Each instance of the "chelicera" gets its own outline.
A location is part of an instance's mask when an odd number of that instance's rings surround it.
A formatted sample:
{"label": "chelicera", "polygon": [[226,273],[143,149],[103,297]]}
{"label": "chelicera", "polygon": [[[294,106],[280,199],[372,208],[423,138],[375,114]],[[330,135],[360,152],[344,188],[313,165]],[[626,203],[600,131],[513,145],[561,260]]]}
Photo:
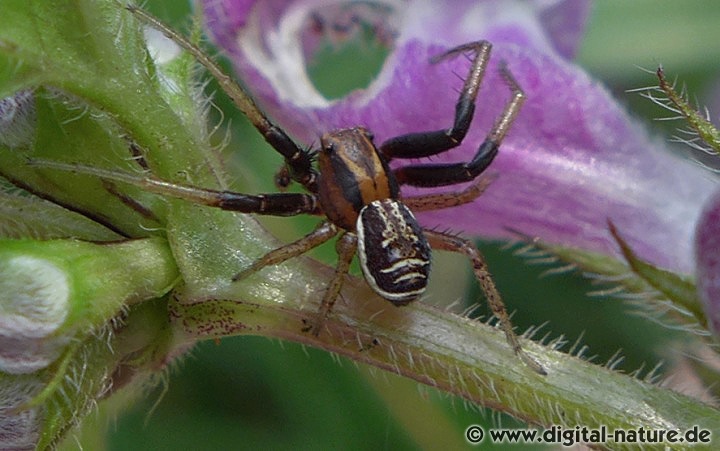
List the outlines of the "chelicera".
{"label": "chelicera", "polygon": [[[378,295],[398,306],[405,305],[419,298],[426,289],[431,267],[431,248],[461,253],[471,260],[474,273],[513,350],[526,364],[539,373],[545,373],[540,365],[523,351],[483,257],[473,242],[450,234],[422,228],[412,213],[453,207],[473,201],[486,189],[490,179],[479,177],[491,163],[524,102],[524,94],[508,69],[503,64],[501,73],[512,94],[503,111],[471,160],[464,163],[434,164],[412,164],[393,169],[388,165],[391,160],[414,159],[441,154],[461,144],[472,122],[477,94],[490,57],[491,45],[488,41],[473,42],[453,48],[433,58],[431,64],[459,55],[471,55],[471,64],[457,101],[453,123],[449,128],[401,135],[376,145],[370,131],[360,126],[322,134],[319,150],[309,150],[299,145],[261,111],[247,93],[196,46],[143,11],[130,6],[131,12],[144,22],[160,30],[196,57],[211,73],[264,138],[285,159],[285,166],[278,177],[286,185],[290,180],[302,185],[307,193],[277,193],[253,195],[178,185],[152,177],[123,176],[95,173],[101,176],[141,185],[148,190],[231,211],[265,215],[286,216],[309,214],[325,217],[314,231],[296,241],[269,252],[233,278],[238,280],[269,265],[275,265],[302,254],[339,235],[336,245],[338,260],[334,276],[325,291],[317,317],[312,324],[312,333],[319,333],[337,298],[353,257],[357,254],[366,281]],[[403,197],[400,186],[438,187],[472,181],[465,189],[445,193]]]}

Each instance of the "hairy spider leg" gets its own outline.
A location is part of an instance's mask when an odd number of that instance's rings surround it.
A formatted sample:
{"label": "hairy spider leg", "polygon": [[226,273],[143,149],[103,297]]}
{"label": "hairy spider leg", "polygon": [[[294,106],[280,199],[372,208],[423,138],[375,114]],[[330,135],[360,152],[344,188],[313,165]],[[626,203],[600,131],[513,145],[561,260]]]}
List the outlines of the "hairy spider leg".
{"label": "hairy spider leg", "polygon": [[495,179],[493,175],[478,177],[470,184],[461,190],[448,192],[403,197],[402,202],[414,212],[423,211],[430,211],[458,206],[468,203],[481,196]]}
{"label": "hairy spider leg", "polygon": [[466,163],[428,164],[409,165],[396,169],[394,172],[400,184],[422,187],[432,187],[443,186],[471,181],[481,174],[492,162],[496,156],[503,140],[519,112],[526,98],[523,92],[507,67],[503,64],[500,69],[502,77],[510,89],[512,94],[502,113],[472,159]]}
{"label": "hairy spider leg", "polygon": [[425,229],[424,233],[432,248],[455,252],[463,254],[470,259],[476,279],[478,280],[485,295],[493,315],[497,317],[508,342],[517,356],[530,368],[541,375],[547,374],[540,364],[527,354],[523,349],[515,332],[501,297],[489,272],[485,259],[477,247],[469,240],[444,233]]}
{"label": "hairy spider leg", "polygon": [[475,110],[475,102],[489,59],[492,46],[488,41],[479,41],[460,46],[452,49],[431,59],[431,63],[436,63],[447,58],[470,51],[476,53],[457,101],[453,125],[448,129],[427,132],[411,133],[389,139],[380,145],[379,149],[388,161],[394,158],[417,158],[430,156],[441,153],[458,146],[463,140],[469,129]]}
{"label": "hairy spider leg", "polygon": [[328,221],[323,221],[313,231],[301,238],[293,242],[271,251],[255,261],[248,267],[237,274],[231,280],[238,281],[259,270],[267,266],[275,265],[305,253],[314,248],[324,243],[337,235],[338,229],[335,225]]}
{"label": "hairy spider leg", "polygon": [[293,216],[301,214],[320,214],[316,196],[303,193],[274,193],[250,195],[227,191],[222,191],[172,183],[149,175],[138,175],[125,172],[110,170],[78,164],[73,164],[41,159],[32,159],[27,161],[30,166],[48,168],[93,176],[101,179],[130,184],[154,193],[173,197],[199,204],[231,211],[278,216]]}
{"label": "hairy spider leg", "polygon": [[357,250],[357,235],[353,233],[348,232],[343,234],[336,243],[336,251],[338,255],[338,260],[334,275],[327,287],[322,300],[320,308],[317,314],[317,318],[311,329],[313,335],[318,336],[323,325],[334,305],[340,292],[345,277],[349,271],[351,262]]}
{"label": "hairy spider leg", "polygon": [[215,62],[203,52],[200,48],[185,37],[154,17],[134,5],[125,5],[126,9],[130,12],[141,22],[160,31],[173,41],[190,53],[200,64],[206,68],[217,81],[222,90],[227,94],[238,108],[251,122],[273,148],[284,157],[287,166],[292,179],[304,186],[309,192],[317,192],[317,173],[312,164],[312,153],[296,144],[281,128],[272,123],[258,107],[249,94]]}

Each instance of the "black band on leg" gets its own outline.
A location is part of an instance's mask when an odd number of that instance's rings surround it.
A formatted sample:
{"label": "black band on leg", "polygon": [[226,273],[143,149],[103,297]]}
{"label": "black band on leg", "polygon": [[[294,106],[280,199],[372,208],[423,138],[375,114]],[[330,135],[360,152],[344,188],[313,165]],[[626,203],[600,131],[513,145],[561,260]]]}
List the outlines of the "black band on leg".
{"label": "black band on leg", "polygon": [[225,210],[277,216],[292,216],[305,213],[317,213],[317,209],[315,197],[311,195],[299,193],[278,193],[259,195],[246,195],[225,191],[219,193],[217,206]]}
{"label": "black band on leg", "polygon": [[421,187],[436,187],[449,185],[471,181],[479,175],[491,164],[498,152],[499,147],[494,141],[486,140],[480,147],[473,159],[467,163],[430,164],[424,165],[411,165],[399,168],[394,173],[399,184]]}

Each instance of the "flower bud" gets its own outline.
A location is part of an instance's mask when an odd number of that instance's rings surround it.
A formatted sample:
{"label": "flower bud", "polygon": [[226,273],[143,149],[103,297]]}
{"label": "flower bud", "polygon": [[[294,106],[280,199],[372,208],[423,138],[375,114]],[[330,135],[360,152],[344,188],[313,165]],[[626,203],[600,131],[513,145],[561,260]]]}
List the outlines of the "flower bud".
{"label": "flower bud", "polygon": [[22,408],[23,404],[30,400],[42,387],[42,381],[33,376],[9,376],[0,374],[0,446],[4,449],[16,450],[35,449],[40,433],[42,415],[40,408]]}
{"label": "flower bud", "polygon": [[19,255],[0,260],[0,322],[0,371],[13,374],[29,373],[45,368],[58,357],[69,340],[68,336],[59,336],[55,334],[65,321],[69,310],[70,290],[68,280],[64,272],[50,261],[36,257]]}
{"label": "flower bud", "polygon": [[22,90],[11,96],[0,100],[0,145],[6,146],[12,148],[20,148],[29,147],[32,142],[35,132],[36,118],[35,101],[33,92],[29,90]]}

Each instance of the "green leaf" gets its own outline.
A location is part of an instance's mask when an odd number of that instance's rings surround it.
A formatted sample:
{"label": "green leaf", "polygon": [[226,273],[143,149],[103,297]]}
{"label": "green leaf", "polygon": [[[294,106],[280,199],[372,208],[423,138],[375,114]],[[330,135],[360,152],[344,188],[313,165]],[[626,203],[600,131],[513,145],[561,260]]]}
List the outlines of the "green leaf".
{"label": "green leaf", "polygon": [[695,283],[688,278],[657,267],[641,259],[634,253],[613,224],[609,222],[610,231],[618,243],[625,258],[635,274],[680,308],[689,311],[703,328],[708,329],[708,323],[697,295]]}
{"label": "green leaf", "polygon": [[0,173],[13,182],[31,192],[90,218],[122,236],[144,237],[149,235],[148,230],[156,229],[160,224],[157,215],[152,214],[152,208],[159,200],[135,188],[112,185],[95,178],[31,167],[28,163],[28,158],[70,162],[91,161],[99,167],[121,168],[127,171],[138,171],[129,157],[128,144],[117,125],[105,114],[75,100],[38,88],[33,96],[36,114],[35,136],[29,149],[13,149],[0,146]]}
{"label": "green leaf", "polygon": [[[667,302],[673,305],[672,313],[680,313],[664,319],[685,324],[692,329],[708,330],[707,320],[697,297],[695,283],[690,277],[659,268],[639,258],[630,248],[613,225],[609,222],[609,228],[619,245],[626,263],[610,256],[580,249],[544,243],[524,237],[533,246],[549,254],[558,260],[568,264],[559,270],[570,268],[580,270],[586,274],[592,275],[596,283],[602,284],[609,288],[601,289],[595,294],[621,295],[627,293],[640,296],[640,300],[634,303],[646,312],[659,312],[663,316],[667,311]],[[555,269],[549,269],[546,273],[553,273]]]}
{"label": "green leaf", "polygon": [[24,238],[47,239],[72,237],[79,239],[95,241],[111,241],[121,239],[119,235],[82,215],[65,209],[56,204],[32,196],[15,189],[0,186],[0,238]]}
{"label": "green leaf", "polygon": [[[40,438],[36,449],[55,449],[69,431],[94,412],[99,401],[110,396],[130,398],[142,395],[143,385],[153,381],[166,363],[165,359],[173,347],[172,330],[168,327],[165,299],[160,299],[128,308],[125,318],[126,325],[111,325],[84,337],[69,349],[60,361],[39,375],[45,379],[45,387],[28,405],[44,402],[38,409],[43,414]],[[4,374],[0,373],[0,385],[12,383]],[[75,441],[72,437],[65,443]]]}

